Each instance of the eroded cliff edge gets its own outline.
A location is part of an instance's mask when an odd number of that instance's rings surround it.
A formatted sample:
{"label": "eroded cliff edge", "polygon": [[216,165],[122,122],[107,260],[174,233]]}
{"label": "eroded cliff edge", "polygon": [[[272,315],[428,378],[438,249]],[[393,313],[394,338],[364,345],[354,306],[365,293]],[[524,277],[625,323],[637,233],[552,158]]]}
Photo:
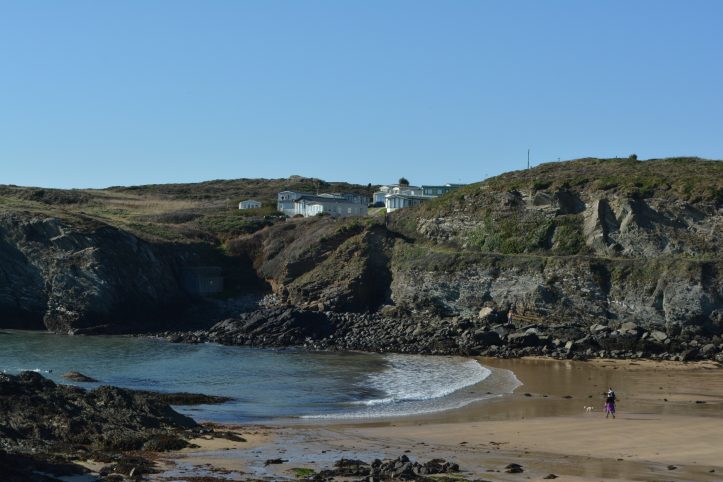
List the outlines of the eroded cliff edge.
{"label": "eroded cliff edge", "polygon": [[211,329],[209,340],[244,344],[306,344],[313,347],[421,352],[509,355],[550,354],[557,356],[653,356],[687,358],[718,356],[723,326],[723,284],[721,280],[723,172],[720,162],[691,159],[670,159],[640,162],[632,159],[586,159],[510,173],[454,192],[417,208],[401,210],[376,220],[301,220],[272,227],[231,242],[232,249],[250,256],[257,271],[273,285],[276,305],[325,312],[329,329],[320,321],[296,325],[288,312],[269,312],[227,321]]}
{"label": "eroded cliff edge", "polygon": [[[238,297],[251,292],[259,308],[227,304],[229,319],[211,329],[180,338],[248,344],[304,344],[317,347],[453,353],[586,355],[667,355],[711,358],[719,355],[723,322],[722,258],[723,172],[721,162],[687,158],[641,161],[630,159],[583,159],[514,172],[465,187],[424,205],[375,218],[336,220],[329,218],[274,220],[245,234],[229,236],[220,243],[158,241],[140,236],[97,217],[61,219],[7,209],[0,218],[0,314],[24,327],[46,327],[60,332],[95,325],[114,331],[131,331],[129,321],[144,319],[146,330],[188,331],[187,316],[175,315],[179,310],[207,317],[198,307],[207,302],[190,298],[180,282],[185,265],[222,264],[226,275],[235,277]],[[508,310],[513,309],[513,323],[507,323]]]}
{"label": "eroded cliff edge", "polygon": [[[63,333],[126,333],[206,325],[238,311],[247,299],[255,300],[257,292],[264,286],[249,267],[238,260],[227,257],[211,243],[173,243],[147,239],[96,219],[65,213],[61,217],[20,210],[0,213],[0,328],[43,329]],[[227,271],[230,281],[241,285],[241,292],[233,292],[230,301],[200,297],[184,284],[184,277],[188,270],[211,264]]]}

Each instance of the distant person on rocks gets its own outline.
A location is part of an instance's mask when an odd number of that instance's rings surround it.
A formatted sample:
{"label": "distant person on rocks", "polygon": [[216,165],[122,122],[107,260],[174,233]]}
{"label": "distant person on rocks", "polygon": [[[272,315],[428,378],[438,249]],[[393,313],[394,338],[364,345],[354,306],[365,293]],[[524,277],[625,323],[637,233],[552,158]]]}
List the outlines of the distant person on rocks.
{"label": "distant person on rocks", "polygon": [[510,308],[507,315],[508,321],[508,323],[512,323],[513,319],[513,310],[514,309]]}
{"label": "distant person on rocks", "polygon": [[609,391],[607,392],[604,411],[607,419],[611,414],[614,419],[615,417],[615,413],[616,395],[612,388],[609,388]]}

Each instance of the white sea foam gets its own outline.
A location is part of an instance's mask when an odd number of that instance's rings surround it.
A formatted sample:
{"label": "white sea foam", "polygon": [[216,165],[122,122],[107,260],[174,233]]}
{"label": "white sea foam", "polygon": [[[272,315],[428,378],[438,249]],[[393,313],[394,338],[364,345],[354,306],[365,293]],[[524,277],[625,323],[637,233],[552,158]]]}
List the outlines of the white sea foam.
{"label": "white sea foam", "polygon": [[367,386],[386,394],[384,398],[361,401],[355,403],[370,406],[408,401],[421,401],[439,398],[449,395],[463,388],[479,383],[490,375],[490,370],[473,360],[466,360],[454,357],[430,357],[411,355],[390,355],[386,357],[389,367],[383,371],[370,374]]}
{"label": "white sea foam", "polygon": [[409,355],[387,355],[386,360],[388,365],[383,371],[370,373],[364,383],[364,388],[371,389],[385,395],[382,397],[358,401],[350,403],[360,408],[336,413],[305,416],[301,418],[319,419],[338,418],[374,418],[428,413],[459,408],[476,401],[497,397],[510,392],[520,384],[512,372],[500,371],[486,390],[465,390],[484,382],[490,377],[492,371],[473,360],[457,357],[444,357]]}
{"label": "white sea foam", "polygon": [[52,370],[46,370],[38,368],[7,368],[9,369],[4,369],[3,368],[2,373],[20,373],[25,371],[29,371],[37,373],[52,373]]}

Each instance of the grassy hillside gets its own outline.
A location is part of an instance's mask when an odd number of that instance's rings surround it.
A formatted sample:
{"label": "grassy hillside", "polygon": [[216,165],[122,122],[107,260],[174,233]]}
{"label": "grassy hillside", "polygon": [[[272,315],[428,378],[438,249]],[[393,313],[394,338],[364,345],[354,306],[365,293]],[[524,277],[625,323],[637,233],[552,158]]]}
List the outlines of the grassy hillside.
{"label": "grassy hillside", "polygon": [[319,192],[349,192],[371,196],[374,190],[371,186],[364,186],[351,184],[344,182],[328,182],[323,180],[298,176],[292,176],[288,178],[276,179],[250,179],[244,178],[232,180],[215,180],[197,183],[165,184],[157,184],[125,187],[119,186],[110,187],[106,191],[117,193],[139,195],[145,197],[162,197],[169,199],[190,201],[227,202],[237,204],[244,199],[255,199],[265,204],[271,204],[275,205],[277,192],[285,190],[314,193]]}
{"label": "grassy hillside", "polygon": [[[560,193],[574,193],[579,204],[597,198],[655,199],[689,203],[721,203],[723,199],[723,162],[691,158],[675,158],[640,161],[633,159],[598,159],[589,158],[557,163],[543,164],[532,169],[511,172],[459,189],[417,208],[397,211],[392,218],[395,231],[417,237],[420,220],[457,218],[474,226],[454,244],[478,248],[483,251],[509,254],[542,251],[560,254],[584,254],[588,251],[582,236],[584,216],[576,209],[551,217],[543,210],[516,209],[514,195],[521,195],[528,199],[537,195],[561,201]],[[20,211],[72,220],[74,226],[108,223],[146,238],[183,242],[222,241],[255,231],[274,221],[276,194],[284,189],[311,192],[352,192],[371,196],[376,187],[293,176],[283,179],[252,179],[218,180],[196,183],[64,190],[0,185],[0,212]],[[238,201],[252,198],[265,204],[260,210],[237,210]]]}
{"label": "grassy hillside", "polygon": [[705,200],[723,199],[723,162],[690,157],[691,158],[670,158],[641,161],[631,158],[619,158],[607,159],[587,158],[555,163],[545,163],[528,170],[512,171],[466,187],[429,205],[440,207],[451,201],[467,196],[483,188],[489,191],[503,192],[508,191],[555,191],[561,189],[573,189],[577,191],[600,192],[610,195],[617,194],[637,198],[664,197],[693,202]]}
{"label": "grassy hillside", "polygon": [[[71,221],[76,226],[91,226],[98,222],[106,223],[125,229],[145,238],[184,242],[225,240],[246,233],[252,232],[272,222],[276,211],[276,194],[284,189],[306,192],[349,192],[370,195],[374,187],[292,176],[286,179],[253,179],[219,180],[198,183],[149,185],[125,187],[116,186],[105,189],[78,189],[66,190],[0,185],[0,212],[24,211],[33,214],[57,217]],[[237,209],[239,201],[251,198],[262,201],[262,209],[242,210]]]}
{"label": "grassy hillside", "polygon": [[[536,252],[557,255],[594,254],[615,255],[619,252],[632,255],[636,250],[633,245],[637,243],[641,246],[639,251],[699,254],[719,253],[720,243],[710,231],[715,224],[716,211],[723,205],[723,162],[693,158],[674,158],[639,161],[633,158],[621,159],[586,159],[544,164],[528,170],[511,172],[461,188],[416,208],[395,212],[392,217],[394,229],[408,236],[479,250],[486,253],[517,254]],[[589,238],[596,232],[603,241],[592,247]],[[605,226],[603,231],[596,219],[603,215]],[[604,204],[599,208],[593,208],[600,199]]]}

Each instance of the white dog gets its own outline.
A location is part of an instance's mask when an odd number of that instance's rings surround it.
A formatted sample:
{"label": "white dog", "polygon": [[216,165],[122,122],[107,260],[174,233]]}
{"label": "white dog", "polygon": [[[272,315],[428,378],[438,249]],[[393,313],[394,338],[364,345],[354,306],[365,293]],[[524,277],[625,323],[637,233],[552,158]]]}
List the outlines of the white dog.
{"label": "white dog", "polygon": [[584,406],[584,408],[587,413],[590,413],[595,409],[591,406]]}

